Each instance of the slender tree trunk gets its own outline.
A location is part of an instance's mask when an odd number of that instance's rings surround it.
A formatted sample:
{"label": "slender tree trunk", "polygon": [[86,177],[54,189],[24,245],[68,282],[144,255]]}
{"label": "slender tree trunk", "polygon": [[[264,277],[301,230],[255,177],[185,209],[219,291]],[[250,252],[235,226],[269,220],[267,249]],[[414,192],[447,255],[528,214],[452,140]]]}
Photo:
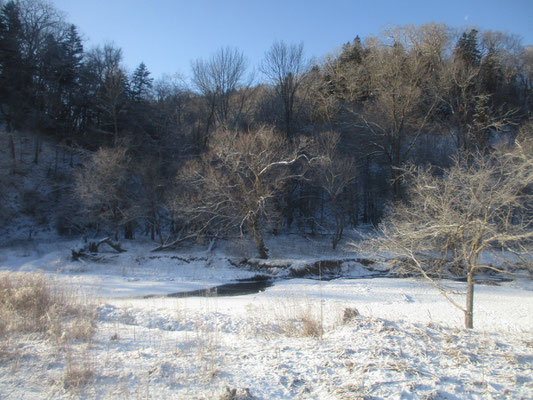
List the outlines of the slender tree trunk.
{"label": "slender tree trunk", "polygon": [[285,112],[285,124],[286,136],[289,141],[293,140],[292,139],[292,135],[291,118],[291,114],[290,110],[287,109]]}
{"label": "slender tree trunk", "polygon": [[55,157],[54,174],[54,178],[57,178],[58,160],[59,156],[59,151],[57,147],[56,146]]}
{"label": "slender tree trunk", "polygon": [[9,136],[9,144],[12,161],[12,173],[15,173],[17,169],[16,160],[16,155],[14,141],[13,136],[11,133]]}
{"label": "slender tree trunk", "polygon": [[133,240],[134,238],[134,233],[133,224],[130,220],[124,227],[124,235],[125,239],[129,240]]}
{"label": "slender tree trunk", "polygon": [[334,209],[334,214],[336,226],[336,231],[333,237],[332,242],[332,249],[335,250],[337,246],[337,245],[341,239],[343,234],[344,222],[344,215],[339,209],[336,199],[332,198],[331,200],[333,209]]}
{"label": "slender tree trunk", "polygon": [[473,329],[473,316],[474,294],[474,272],[472,267],[470,267],[467,276],[467,289],[465,317],[465,328],[469,329]]}
{"label": "slender tree trunk", "polygon": [[113,115],[114,133],[114,145],[116,145],[118,141],[118,122],[117,113],[115,109],[113,109]]}
{"label": "slender tree trunk", "polygon": [[113,213],[114,231],[114,240],[117,241],[118,241],[119,229],[119,222],[118,218],[117,211],[114,207],[113,209]]}
{"label": "slender tree trunk", "polygon": [[395,165],[391,165],[391,172],[392,182],[393,196],[395,200],[400,200],[402,195],[401,190],[400,174],[398,172],[397,166]]}
{"label": "slender tree trunk", "polygon": [[159,222],[158,220],[156,227],[156,231],[159,238],[160,243],[163,244],[164,242],[164,240],[162,234],[161,227]]}
{"label": "slender tree trunk", "polygon": [[38,165],[39,159],[40,143],[40,139],[37,137],[35,140],[34,156],[33,163],[37,165]]}

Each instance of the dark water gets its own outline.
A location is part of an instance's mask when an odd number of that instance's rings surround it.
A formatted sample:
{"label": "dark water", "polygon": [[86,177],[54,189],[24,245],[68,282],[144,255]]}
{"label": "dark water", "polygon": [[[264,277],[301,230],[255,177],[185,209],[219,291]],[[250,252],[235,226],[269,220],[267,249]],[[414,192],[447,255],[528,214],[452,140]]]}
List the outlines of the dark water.
{"label": "dark water", "polygon": [[[177,298],[194,297],[225,296],[238,296],[258,293],[273,285],[281,279],[276,279],[266,276],[260,275],[250,279],[237,281],[237,282],[220,285],[209,289],[205,289],[173,293],[166,295],[166,297],[173,297]],[[348,279],[367,279],[387,276],[387,273],[375,273],[370,275],[353,278],[345,278]],[[332,275],[319,278],[315,276],[309,276],[307,279],[321,280],[326,281],[336,279],[341,277]],[[155,297],[152,295],[148,295],[143,298]]]}
{"label": "dark water", "polygon": [[[165,297],[181,298],[192,297],[238,296],[258,293],[275,284],[279,279],[274,279],[271,277],[260,275],[250,279],[237,281],[237,282],[220,285],[209,289],[204,289],[167,294]],[[356,277],[344,277],[345,279],[351,279],[355,280],[360,279],[385,278],[398,278],[398,276],[385,272],[379,272],[375,271],[367,275]],[[491,277],[491,279],[476,279],[476,284],[497,285],[501,282],[506,282],[512,280],[504,277]],[[330,276],[323,276],[320,278],[313,276],[305,277],[308,279],[320,280],[327,281],[343,277],[335,274]],[[455,278],[454,281],[466,282],[466,278]],[[147,295],[142,298],[149,298],[156,297],[156,295]]]}
{"label": "dark water", "polygon": [[258,293],[273,285],[275,280],[269,279],[262,279],[260,280],[246,280],[233,283],[224,284],[210,289],[206,289],[183,292],[168,294],[167,297],[174,297],[178,298],[191,297],[228,296],[235,296],[253,294]]}

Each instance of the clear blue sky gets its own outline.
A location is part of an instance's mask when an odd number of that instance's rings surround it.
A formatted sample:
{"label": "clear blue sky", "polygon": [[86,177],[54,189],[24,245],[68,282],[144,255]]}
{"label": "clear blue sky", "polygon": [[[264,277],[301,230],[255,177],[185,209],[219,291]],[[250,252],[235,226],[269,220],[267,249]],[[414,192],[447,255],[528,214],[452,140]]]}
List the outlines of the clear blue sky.
{"label": "clear blue sky", "polygon": [[237,46],[247,57],[252,68],[257,67],[265,52],[275,40],[283,40],[288,43],[303,42],[307,57],[322,57],[358,35],[362,38],[378,33],[387,24],[405,25],[432,22],[443,22],[454,27],[472,25],[487,29],[504,31],[521,35],[524,44],[533,44],[533,0],[412,0],[369,0],[365,1],[351,0],[156,0],[50,0],[56,7],[66,13],[67,21],[75,23],[86,40],[85,47],[112,42],[123,50],[125,64],[131,71],[143,60],[154,77],[158,78],[164,73],[172,74],[178,72],[185,76],[190,75],[190,64],[192,60],[207,57],[222,46]]}

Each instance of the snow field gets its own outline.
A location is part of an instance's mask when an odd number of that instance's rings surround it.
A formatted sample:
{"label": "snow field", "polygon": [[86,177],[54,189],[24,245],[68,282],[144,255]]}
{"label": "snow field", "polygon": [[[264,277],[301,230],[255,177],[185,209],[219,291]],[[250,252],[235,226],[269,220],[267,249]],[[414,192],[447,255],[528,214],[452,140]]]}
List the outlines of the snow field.
{"label": "snow field", "polygon": [[[531,398],[533,394],[533,286],[529,278],[507,282],[498,286],[476,285],[474,331],[463,330],[463,314],[454,308],[428,283],[411,278],[338,279],[327,281],[296,279],[281,281],[257,294],[231,297],[168,298],[162,294],[208,287],[251,276],[254,272],[233,268],[221,254],[196,253],[152,255],[142,247],[117,256],[108,254],[102,263],[71,263],[67,244],[63,250],[42,245],[30,251],[15,249],[5,250],[0,257],[0,269],[10,271],[41,271],[56,283],[75,290],[81,301],[98,304],[97,332],[88,342],[77,340],[59,341],[42,334],[20,334],[7,338],[0,359],[0,397],[4,399],[80,398],[117,399],[360,399],[366,398],[401,399],[470,399]],[[344,321],[346,308],[356,308],[361,315]],[[448,282],[451,290],[464,290],[464,283]],[[305,256],[291,258],[293,265],[304,262]],[[353,276],[359,275],[361,266],[354,265]],[[142,299],[145,294],[160,295]]]}

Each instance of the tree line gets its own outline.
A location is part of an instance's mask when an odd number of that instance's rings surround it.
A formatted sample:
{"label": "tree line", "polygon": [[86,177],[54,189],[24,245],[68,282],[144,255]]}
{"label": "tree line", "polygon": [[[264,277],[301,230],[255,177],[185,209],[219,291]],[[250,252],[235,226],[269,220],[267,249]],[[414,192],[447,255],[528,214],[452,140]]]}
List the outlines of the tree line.
{"label": "tree line", "polygon": [[404,178],[406,163],[447,168],[476,154],[489,154],[500,141],[512,142],[521,125],[525,133],[531,116],[533,85],[533,48],[524,46],[516,35],[478,29],[459,30],[437,23],[386,28],[380,35],[351,41],[323,59],[312,62],[306,58],[303,44],[274,43],[266,52],[255,77],[243,52],[228,46],[191,63],[191,82],[175,76],[154,80],[143,62],[131,73],[124,67],[121,49],[109,43],[86,51],[76,26],[65,21],[61,13],[45,1],[21,0],[2,2],[0,13],[0,117],[8,132],[31,130],[83,154],[68,183],[68,203],[73,204],[64,221],[77,229],[108,230],[128,238],[145,233],[165,247],[198,237],[229,237],[248,234],[255,242],[260,257],[269,257],[264,235],[291,232],[331,235],[333,248],[340,242],[346,226],[379,222],[388,201],[408,201],[410,186]]}

